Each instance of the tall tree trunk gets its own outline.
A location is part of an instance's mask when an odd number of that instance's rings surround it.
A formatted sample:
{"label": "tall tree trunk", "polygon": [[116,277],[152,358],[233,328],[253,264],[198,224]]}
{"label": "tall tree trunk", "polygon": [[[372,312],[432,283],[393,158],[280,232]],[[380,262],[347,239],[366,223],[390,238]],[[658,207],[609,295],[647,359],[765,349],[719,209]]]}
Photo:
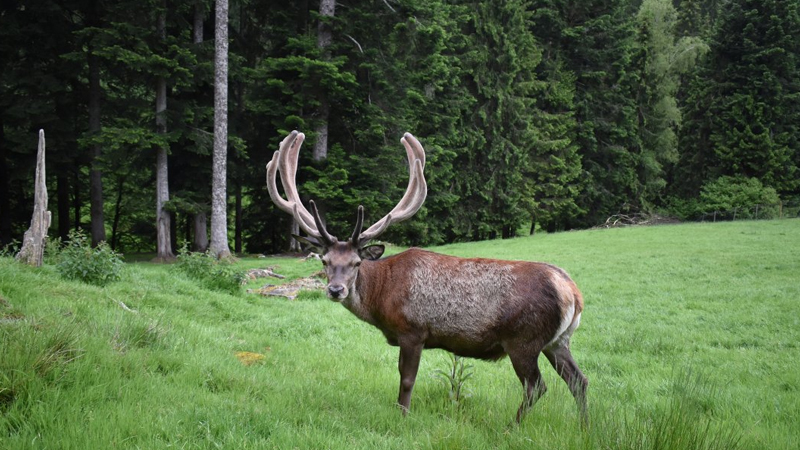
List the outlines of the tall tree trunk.
{"label": "tall tree trunk", "polygon": [[[156,152],[156,217],[157,239],[157,251],[156,260],[162,262],[174,259],[171,242],[171,220],[170,213],[164,209],[164,204],[169,201],[168,168],[167,147],[157,147]],[[167,130],[166,110],[167,106],[166,78],[159,76],[156,82],[156,131],[160,134],[166,134]],[[166,38],[166,5],[162,3],[163,10],[158,14],[157,31],[159,37],[163,42]]]}
{"label": "tall tree trunk", "polygon": [[[90,193],[91,239],[93,247],[106,240],[104,217],[104,207],[102,173],[100,169],[100,159],[103,151],[98,143],[91,146]],[[89,81],[89,102],[88,106],[89,124],[89,132],[92,137],[96,137],[101,132],[101,110],[100,99],[101,95],[100,70],[97,57],[93,52],[93,46],[90,44],[88,55]]]}
{"label": "tall tree trunk", "polygon": [[127,175],[122,176],[118,176],[117,183],[117,194],[114,209],[114,213],[112,221],[111,241],[110,245],[113,250],[117,249],[118,242],[119,238],[118,233],[119,225],[121,214],[121,208],[123,199],[124,185]]}
{"label": "tall tree trunk", "polygon": [[73,198],[74,230],[80,230],[81,226],[81,215],[82,199],[80,191],[81,185],[80,181],[82,177],[77,160],[73,168]]}
{"label": "tall tree trunk", "polygon": [[235,232],[234,251],[237,255],[242,253],[242,210],[243,212],[242,203],[242,186],[240,182],[236,182],[235,203]]}
{"label": "tall tree trunk", "polygon": [[204,252],[208,249],[209,245],[207,224],[208,220],[206,212],[202,211],[194,214],[193,227],[194,238],[192,251],[199,252]]}
{"label": "tall tree trunk", "polygon": [[195,0],[194,6],[193,27],[193,43],[198,44],[203,43],[204,32],[204,28],[205,8],[203,0]]}
{"label": "tall tree trunk", "polygon": [[[92,144],[90,152],[90,217],[92,246],[96,246],[102,241],[106,240],[104,217],[104,206],[102,176],[100,168],[100,161],[102,154],[102,147],[98,144]],[[95,46],[91,36],[88,43],[87,60],[89,75],[88,117],[89,121],[89,135],[95,139],[101,132],[101,99],[102,91],[99,61],[95,53]],[[89,6],[86,23],[90,27],[98,27],[100,20],[99,1],[91,0]]]}
{"label": "tall tree trunk", "polygon": [[215,30],[215,58],[214,145],[212,169],[212,198],[210,251],[217,258],[229,258],[231,254],[228,244],[227,231],[227,124],[228,84],[228,0],[216,0]]}
{"label": "tall tree trunk", "polygon": [[[205,210],[194,213],[192,216],[190,229],[192,232],[191,236],[192,244],[192,251],[199,252],[206,252],[209,248],[208,223],[208,214]],[[191,238],[187,235],[187,241]]]}
{"label": "tall tree trunk", "polygon": [[[208,214],[204,211],[193,213],[191,221],[187,221],[187,235],[186,240],[191,239],[189,234],[191,230],[192,245],[191,249],[195,252],[205,252],[208,248],[209,244],[208,235]],[[194,6],[192,42],[195,44],[202,44],[204,37],[204,21],[206,12],[205,9],[204,0],[195,0]]]}
{"label": "tall tree trunk", "polygon": [[[312,151],[312,159],[315,161],[321,161],[327,158],[328,149],[329,123],[330,108],[327,95],[323,88],[320,88],[318,96],[320,104],[317,114],[317,124],[314,130],[317,138]],[[320,8],[319,12],[320,18],[317,28],[317,45],[321,52],[323,60],[330,60],[330,53],[328,50],[333,38],[331,25],[327,22],[335,15],[336,0],[320,0]],[[290,251],[301,251],[301,245],[294,238],[290,236]],[[292,233],[299,232],[298,224],[292,223]],[[324,205],[320,210],[320,214],[324,216]]]}
{"label": "tall tree trunk", "polygon": [[323,93],[321,96],[321,104],[318,111],[319,117],[319,122],[315,128],[315,133],[317,137],[312,154],[312,158],[316,161],[321,161],[327,158],[328,143],[329,129],[328,125],[329,113],[329,107],[327,99],[327,95]]}
{"label": "tall tree trunk", "polygon": [[[328,137],[329,133],[328,126],[330,109],[326,91],[320,91],[320,107],[318,111],[319,122],[315,129],[315,133],[317,137],[312,154],[312,158],[316,161],[324,160],[327,156],[328,146]],[[336,2],[335,0],[321,0],[319,13],[321,18],[318,25],[317,45],[322,52],[324,59],[329,59],[329,53],[327,49],[330,45],[332,41],[332,31],[331,27],[326,19],[334,17]]]}
{"label": "tall tree trunk", "polygon": [[292,236],[296,235],[300,235],[300,230],[299,225],[296,220],[291,220],[290,234],[289,251],[294,253],[298,253],[302,251],[302,247],[299,241]]}
{"label": "tall tree trunk", "polygon": [[12,241],[11,231],[12,227],[10,205],[10,183],[8,165],[6,155],[6,150],[4,130],[2,114],[0,114],[0,246],[4,246]]}
{"label": "tall tree trunk", "polygon": [[56,166],[57,178],[57,198],[58,220],[58,235],[62,242],[67,242],[70,229],[70,192],[69,171],[65,164],[59,164]]}

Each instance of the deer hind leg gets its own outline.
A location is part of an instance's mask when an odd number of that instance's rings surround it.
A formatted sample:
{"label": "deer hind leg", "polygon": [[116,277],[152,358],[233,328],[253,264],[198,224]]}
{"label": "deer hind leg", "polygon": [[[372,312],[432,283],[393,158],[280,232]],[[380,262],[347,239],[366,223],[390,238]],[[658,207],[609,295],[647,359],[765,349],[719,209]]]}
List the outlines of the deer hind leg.
{"label": "deer hind leg", "polygon": [[542,351],[556,371],[567,384],[578,405],[582,423],[584,427],[588,425],[588,419],[586,393],[588,385],[588,381],[573,358],[569,349],[569,338],[562,340],[560,339]]}
{"label": "deer hind leg", "polygon": [[524,388],[524,396],[523,401],[518,410],[516,418],[518,424],[526,413],[547,390],[546,386],[542,378],[538,365],[538,359],[540,352],[538,345],[534,351],[530,349],[530,343],[508,348],[507,346],[505,349],[512,363],[514,369]]}

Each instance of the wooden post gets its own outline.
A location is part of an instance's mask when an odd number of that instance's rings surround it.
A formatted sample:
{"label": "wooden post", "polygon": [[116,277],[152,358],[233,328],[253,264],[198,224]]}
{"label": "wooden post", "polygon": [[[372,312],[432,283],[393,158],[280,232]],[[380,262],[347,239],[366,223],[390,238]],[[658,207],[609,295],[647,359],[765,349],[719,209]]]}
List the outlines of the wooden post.
{"label": "wooden post", "polygon": [[43,260],[43,255],[47,233],[51,222],[51,213],[47,209],[48,198],[46,186],[45,167],[45,141],[44,130],[40,130],[35,177],[35,191],[34,210],[30,228],[24,234],[22,248],[16,256],[16,260],[35,267],[41,267]]}

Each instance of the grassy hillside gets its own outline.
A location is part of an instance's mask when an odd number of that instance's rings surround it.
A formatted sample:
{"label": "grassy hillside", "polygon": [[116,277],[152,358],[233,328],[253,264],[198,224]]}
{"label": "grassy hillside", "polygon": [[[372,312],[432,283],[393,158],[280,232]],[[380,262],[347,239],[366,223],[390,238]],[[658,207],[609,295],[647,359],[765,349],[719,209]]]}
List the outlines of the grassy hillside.
{"label": "grassy hillside", "polygon": [[[295,301],[244,294],[233,296],[204,289],[172,267],[142,263],[126,264],[121,281],[102,288],[61,280],[53,265],[34,270],[0,257],[0,449],[168,448],[480,448],[783,449],[800,447],[800,322],[800,220],[781,220],[584,231],[442,247],[433,250],[456,255],[548,261],[567,269],[584,292],[587,307],[572,343],[573,354],[589,379],[591,428],[582,432],[572,396],[543,357],[540,362],[549,390],[519,427],[511,423],[523,391],[507,359],[496,363],[468,361],[475,376],[466,381],[467,396],[455,404],[437,371],[449,368],[448,354],[437,350],[424,352],[410,415],[403,419],[394,404],[398,390],[397,349],[388,346],[378,332],[320,294],[304,294]],[[278,266],[276,271],[299,277],[319,270],[319,263],[285,258],[242,260],[246,267]]]}

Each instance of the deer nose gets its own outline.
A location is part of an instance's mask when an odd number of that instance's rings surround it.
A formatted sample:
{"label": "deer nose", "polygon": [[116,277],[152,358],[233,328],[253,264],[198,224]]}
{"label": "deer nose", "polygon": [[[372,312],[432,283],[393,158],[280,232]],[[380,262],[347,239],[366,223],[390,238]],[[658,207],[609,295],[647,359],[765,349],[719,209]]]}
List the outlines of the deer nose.
{"label": "deer nose", "polygon": [[338,285],[329,285],[328,288],[329,295],[334,298],[339,298],[343,293],[345,289],[344,286]]}

